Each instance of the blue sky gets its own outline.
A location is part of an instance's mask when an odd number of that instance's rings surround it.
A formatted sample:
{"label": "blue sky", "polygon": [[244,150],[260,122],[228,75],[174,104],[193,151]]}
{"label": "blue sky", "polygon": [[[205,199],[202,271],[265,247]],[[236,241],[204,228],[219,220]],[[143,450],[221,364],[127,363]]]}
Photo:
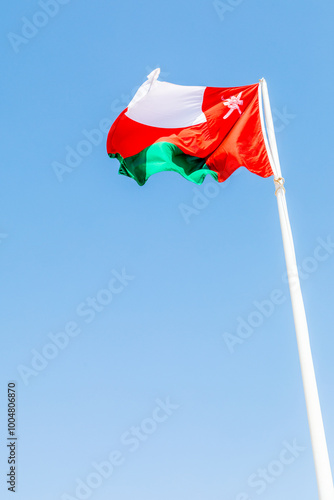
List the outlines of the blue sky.
{"label": "blue sky", "polygon": [[[0,23],[4,72],[1,77],[2,115],[1,221],[0,233],[2,313],[1,344],[1,498],[12,498],[3,477],[8,471],[6,383],[17,381],[17,500],[113,499],[210,500],[286,500],[318,498],[300,370],[275,196],[272,179],[261,179],[242,168],[221,186],[208,179],[200,188],[169,171],[152,177],[144,187],[118,174],[118,161],[109,159],[105,151],[106,130],[153,68],[160,66],[162,79],[184,85],[239,86],[267,78],[296,249],[330,457],[334,465],[333,349],[334,295],[333,208],[333,54],[333,2],[252,0],[143,2],[80,2],[53,1],[9,3]],[[243,324],[248,337],[229,350],[224,333],[236,335]],[[54,170],[55,162],[66,164],[66,156],[71,168],[58,180]],[[182,214],[182,206],[200,207],[187,221]],[[253,315],[265,300],[269,313]],[[266,469],[267,479],[261,479],[259,469]],[[82,146],[89,135],[92,146]]]}

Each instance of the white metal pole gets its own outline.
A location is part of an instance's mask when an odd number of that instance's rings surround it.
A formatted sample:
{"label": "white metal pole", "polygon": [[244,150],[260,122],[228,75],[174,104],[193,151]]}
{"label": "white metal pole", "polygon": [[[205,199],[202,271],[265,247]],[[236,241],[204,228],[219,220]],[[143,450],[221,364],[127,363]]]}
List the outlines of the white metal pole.
{"label": "white metal pole", "polygon": [[307,322],[301,290],[292,235],[285,196],[284,181],[281,177],[281,173],[268,92],[266,82],[262,78],[261,83],[263,98],[263,102],[269,145],[275,178],[276,193],[287,270],[294,320],[301,368],[311,440],[319,495],[319,500],[334,500],[334,488],[326,441],[314,369],[310,344]]}

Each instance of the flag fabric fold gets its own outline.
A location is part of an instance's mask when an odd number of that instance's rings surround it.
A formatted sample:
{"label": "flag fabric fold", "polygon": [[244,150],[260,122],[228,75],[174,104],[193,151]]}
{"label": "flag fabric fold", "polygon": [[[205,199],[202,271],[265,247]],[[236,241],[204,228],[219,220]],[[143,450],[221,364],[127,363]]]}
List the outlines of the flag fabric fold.
{"label": "flag fabric fold", "polygon": [[147,81],[141,86],[128,106],[117,118],[110,129],[107,140],[107,151],[110,157],[119,159],[120,164],[119,173],[135,179],[139,185],[143,185],[152,174],[163,171],[175,171],[190,181],[201,184],[208,173],[217,181],[223,182],[239,167],[244,166],[250,171],[262,177],[268,177],[273,175],[264,138],[264,129],[260,112],[259,91],[259,84],[238,87],[224,88],[176,85],[158,80],[160,70],[156,69],[148,77]]}

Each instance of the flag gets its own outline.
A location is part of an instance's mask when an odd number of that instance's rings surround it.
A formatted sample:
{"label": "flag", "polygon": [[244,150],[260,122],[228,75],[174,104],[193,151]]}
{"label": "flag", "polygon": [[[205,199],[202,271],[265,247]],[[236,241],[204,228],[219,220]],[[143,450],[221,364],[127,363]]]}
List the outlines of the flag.
{"label": "flag", "polygon": [[118,117],[110,128],[107,140],[107,151],[110,157],[119,159],[120,164],[119,173],[135,179],[139,185],[143,185],[152,174],[163,171],[176,171],[188,180],[201,184],[208,173],[217,181],[223,182],[239,167],[244,166],[251,172],[265,178],[273,175],[267,150],[264,128],[260,106],[260,84],[237,87],[224,88],[197,86],[183,86],[157,80],[161,69],[155,69],[148,77],[146,82],[140,87],[127,107]]}

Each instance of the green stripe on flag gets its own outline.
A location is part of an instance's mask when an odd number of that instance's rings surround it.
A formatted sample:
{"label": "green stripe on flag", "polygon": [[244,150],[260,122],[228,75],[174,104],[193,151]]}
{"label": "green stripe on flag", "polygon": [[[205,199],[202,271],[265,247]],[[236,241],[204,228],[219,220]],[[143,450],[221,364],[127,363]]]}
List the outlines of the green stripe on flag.
{"label": "green stripe on flag", "polygon": [[110,157],[119,159],[120,164],[119,173],[132,178],[140,185],[144,185],[148,178],[153,174],[164,171],[172,171],[177,172],[188,180],[198,184],[202,184],[207,174],[210,174],[214,179],[218,181],[218,174],[210,169],[205,163],[205,159],[192,156],[186,154],[179,148],[173,144],[166,142],[159,142],[152,145],[135,155],[127,158],[123,158],[118,153],[114,154],[109,154]]}

